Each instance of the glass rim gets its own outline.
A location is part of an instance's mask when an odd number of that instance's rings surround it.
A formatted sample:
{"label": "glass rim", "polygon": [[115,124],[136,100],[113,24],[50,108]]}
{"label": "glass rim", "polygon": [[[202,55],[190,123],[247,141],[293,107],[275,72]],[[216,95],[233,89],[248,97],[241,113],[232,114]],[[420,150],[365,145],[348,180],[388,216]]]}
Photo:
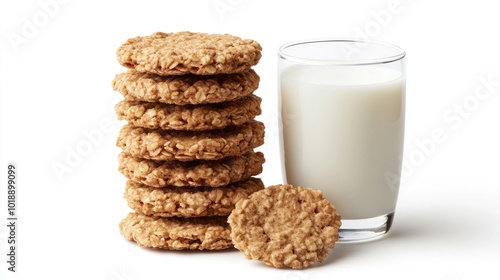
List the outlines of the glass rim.
{"label": "glass rim", "polygon": [[[297,63],[319,65],[368,65],[388,63],[394,62],[402,59],[406,56],[406,52],[401,48],[393,44],[382,41],[374,40],[367,40],[345,39],[340,38],[336,39],[328,38],[323,39],[314,39],[293,41],[282,45],[278,50],[279,57],[286,60]],[[397,54],[388,56],[383,56],[367,59],[354,59],[350,60],[346,59],[345,60],[339,59],[325,59],[309,58],[301,56],[293,55],[285,53],[287,48],[300,45],[322,43],[332,43],[361,43],[372,44],[388,47],[398,51]]]}

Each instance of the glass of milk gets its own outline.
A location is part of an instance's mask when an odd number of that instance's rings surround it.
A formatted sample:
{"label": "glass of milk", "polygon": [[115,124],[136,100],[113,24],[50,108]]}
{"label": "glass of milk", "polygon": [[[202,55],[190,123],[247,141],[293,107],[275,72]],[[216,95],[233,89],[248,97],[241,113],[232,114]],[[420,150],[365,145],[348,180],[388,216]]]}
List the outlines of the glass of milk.
{"label": "glass of milk", "polygon": [[296,41],[283,45],[279,50],[279,104],[281,113],[282,129],[280,133],[283,179],[286,183],[321,190],[326,198],[333,203],[342,217],[342,226],[340,230],[340,242],[362,242],[377,239],[386,235],[392,225],[397,200],[402,162],[405,116],[405,51],[393,45],[375,41],[331,40]]}

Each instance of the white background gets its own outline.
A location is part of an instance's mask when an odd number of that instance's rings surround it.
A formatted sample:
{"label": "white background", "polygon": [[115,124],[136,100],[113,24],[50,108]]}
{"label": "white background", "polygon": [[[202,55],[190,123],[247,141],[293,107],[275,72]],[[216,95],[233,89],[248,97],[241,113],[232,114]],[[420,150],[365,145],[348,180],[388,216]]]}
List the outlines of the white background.
{"label": "white background", "polygon": [[[498,30],[500,19],[495,1],[427,1],[423,0],[331,1],[269,1],[229,0],[181,1],[128,1],[27,0],[23,1],[2,1],[0,8],[1,29],[0,64],[1,115],[0,214],[0,279],[104,279],[108,280],[177,279],[398,279],[438,279],[442,280],[499,279],[500,239],[500,44]],[[266,185],[281,183],[277,138],[276,50],[280,45],[293,40],[330,37],[366,37],[399,45],[407,51],[407,123],[405,149],[406,171],[402,182],[395,223],[389,238],[368,244],[335,246],[324,264],[302,271],[296,271],[270,268],[256,261],[247,261],[239,251],[209,252],[167,252],[142,249],[120,236],[117,224],[129,211],[123,196],[125,178],[117,171],[115,139],[121,123],[116,120],[113,107],[122,95],[111,90],[111,79],[125,69],[116,62],[115,50],[128,38],[160,31],[173,32],[184,30],[215,33],[226,33],[257,40],[263,47],[263,57],[256,70],[262,78],[257,94],[263,98],[263,115],[258,118],[266,124],[266,144],[262,147],[267,159],[262,177]],[[6,167],[12,161],[18,166],[18,254],[17,273],[7,272]],[[52,166],[65,163],[70,152],[86,141],[86,133],[96,132],[102,122],[110,124],[83,157],[58,178]],[[444,134],[444,140],[439,143],[428,140],[436,130]],[[492,82],[489,92],[480,81],[481,77]],[[43,3],[57,3],[44,10]],[[424,147],[417,145],[418,141],[428,144]]]}

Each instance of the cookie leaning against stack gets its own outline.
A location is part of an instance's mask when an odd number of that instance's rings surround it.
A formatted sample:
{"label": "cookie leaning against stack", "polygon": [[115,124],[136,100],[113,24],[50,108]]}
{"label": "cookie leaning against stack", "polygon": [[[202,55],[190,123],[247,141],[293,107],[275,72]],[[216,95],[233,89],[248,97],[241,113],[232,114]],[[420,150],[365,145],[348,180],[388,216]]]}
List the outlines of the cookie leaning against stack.
{"label": "cookie leaning against stack", "polygon": [[132,38],[119,47],[117,53],[118,61],[129,70],[116,76],[112,83],[113,89],[118,91],[125,97],[115,108],[118,118],[129,122],[120,131],[116,145],[124,150],[119,156],[119,171],[128,178],[125,195],[128,204],[134,211],[120,222],[120,231],[125,238],[137,242],[140,246],[173,250],[193,249],[204,250],[217,250],[233,247],[227,218],[237,202],[264,188],[262,180],[252,177],[262,173],[262,166],[265,160],[263,154],[253,150],[264,143],[264,125],[254,119],[261,113],[260,105],[261,99],[252,93],[258,88],[260,78],[251,67],[257,64],[261,56],[261,46],[256,42],[229,35],[182,32],[169,34],[159,32],[148,36]]}

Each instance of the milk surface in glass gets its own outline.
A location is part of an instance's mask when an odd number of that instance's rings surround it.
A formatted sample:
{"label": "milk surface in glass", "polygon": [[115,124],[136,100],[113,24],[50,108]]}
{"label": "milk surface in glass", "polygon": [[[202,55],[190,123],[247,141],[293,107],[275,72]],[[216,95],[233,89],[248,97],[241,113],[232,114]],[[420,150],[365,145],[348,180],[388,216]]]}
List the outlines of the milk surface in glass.
{"label": "milk surface in glass", "polygon": [[396,205],[399,183],[387,182],[386,174],[400,174],[403,148],[404,126],[405,80],[398,71],[375,65],[325,66],[294,65],[282,70],[280,80],[284,160],[287,183],[321,190],[326,198],[332,202],[344,219],[365,219],[392,213]]}

